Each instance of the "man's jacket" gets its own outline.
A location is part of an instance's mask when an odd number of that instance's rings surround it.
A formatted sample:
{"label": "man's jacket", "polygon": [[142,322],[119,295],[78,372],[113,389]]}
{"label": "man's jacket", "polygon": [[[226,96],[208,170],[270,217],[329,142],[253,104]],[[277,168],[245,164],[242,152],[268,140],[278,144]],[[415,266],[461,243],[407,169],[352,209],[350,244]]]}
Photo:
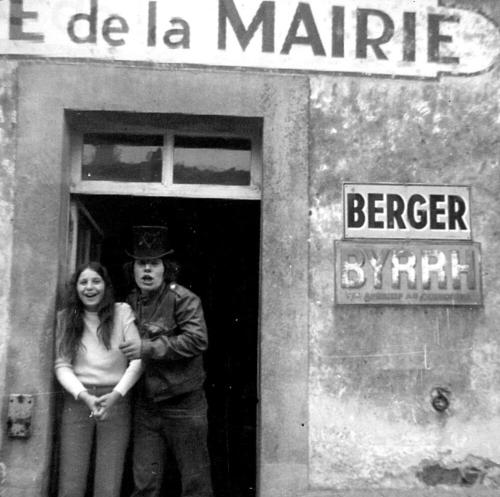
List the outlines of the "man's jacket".
{"label": "man's jacket", "polygon": [[207,349],[208,341],[206,326],[200,299],[189,290],[175,283],[162,285],[158,291],[142,296],[139,290],[132,291],[127,300],[136,313],[141,337],[141,357],[145,366],[145,371],[138,387],[140,396],[157,402],[201,388],[205,379],[202,354]]}

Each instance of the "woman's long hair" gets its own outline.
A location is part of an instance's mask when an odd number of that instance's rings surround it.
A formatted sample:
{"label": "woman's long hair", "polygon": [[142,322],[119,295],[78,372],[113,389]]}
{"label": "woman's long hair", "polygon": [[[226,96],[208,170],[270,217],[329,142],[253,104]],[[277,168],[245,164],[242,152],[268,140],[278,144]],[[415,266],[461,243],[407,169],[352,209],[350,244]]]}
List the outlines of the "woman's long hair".
{"label": "woman's long hair", "polygon": [[105,284],[104,294],[102,299],[98,306],[97,311],[99,322],[97,333],[107,349],[110,349],[110,340],[113,326],[114,310],[114,297],[112,283],[107,271],[105,267],[99,262],[88,262],[79,266],[71,278],[68,285],[65,302],[64,320],[62,324],[62,334],[59,346],[59,354],[68,357],[74,362],[77,353],[82,345],[81,341],[84,329],[84,306],[78,295],[77,288],[77,282],[82,272],[87,269],[91,269],[101,276]]}

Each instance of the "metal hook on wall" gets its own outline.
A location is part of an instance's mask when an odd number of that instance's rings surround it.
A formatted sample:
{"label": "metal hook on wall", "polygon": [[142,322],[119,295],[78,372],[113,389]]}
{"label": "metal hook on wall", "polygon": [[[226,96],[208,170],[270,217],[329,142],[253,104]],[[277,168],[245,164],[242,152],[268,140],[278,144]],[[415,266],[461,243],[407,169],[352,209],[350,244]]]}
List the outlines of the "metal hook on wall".
{"label": "metal hook on wall", "polygon": [[442,387],[435,387],[430,391],[431,403],[432,407],[438,412],[441,413],[447,410],[450,404],[450,400],[451,392],[448,388]]}

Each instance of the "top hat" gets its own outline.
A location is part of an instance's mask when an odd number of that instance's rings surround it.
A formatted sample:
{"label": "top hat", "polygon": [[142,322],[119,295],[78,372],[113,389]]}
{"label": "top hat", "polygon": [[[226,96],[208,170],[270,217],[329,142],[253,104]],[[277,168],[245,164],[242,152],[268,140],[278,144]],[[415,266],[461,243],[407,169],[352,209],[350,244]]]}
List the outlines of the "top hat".
{"label": "top hat", "polygon": [[173,249],[170,248],[168,242],[168,231],[166,227],[160,226],[134,226],[132,229],[132,247],[131,251],[126,251],[127,254],[135,259],[157,259],[173,253]]}

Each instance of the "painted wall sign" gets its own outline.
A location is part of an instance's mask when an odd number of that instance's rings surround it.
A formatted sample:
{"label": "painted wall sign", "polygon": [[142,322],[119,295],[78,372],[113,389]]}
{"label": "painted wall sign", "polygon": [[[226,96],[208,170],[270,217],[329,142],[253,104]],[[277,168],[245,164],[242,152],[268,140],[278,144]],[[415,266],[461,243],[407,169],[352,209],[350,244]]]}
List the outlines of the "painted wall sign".
{"label": "painted wall sign", "polygon": [[480,255],[480,244],[471,242],[440,243],[408,242],[335,241],[336,259],[336,303],[341,304],[388,304],[401,305],[410,304],[433,305],[482,305]]}
{"label": "painted wall sign", "polygon": [[374,184],[343,183],[344,224],[344,238],[403,239],[430,239],[471,240],[470,197],[470,187],[463,186]]}
{"label": "painted wall sign", "polygon": [[440,6],[439,0],[262,0],[141,0],[127,2],[115,0],[5,0],[0,3],[0,54],[31,55],[46,57],[87,58],[152,62],[315,72],[372,74],[408,77],[434,78],[440,74],[468,75],[488,70],[494,63],[500,44],[498,28],[486,17],[474,11]]}

